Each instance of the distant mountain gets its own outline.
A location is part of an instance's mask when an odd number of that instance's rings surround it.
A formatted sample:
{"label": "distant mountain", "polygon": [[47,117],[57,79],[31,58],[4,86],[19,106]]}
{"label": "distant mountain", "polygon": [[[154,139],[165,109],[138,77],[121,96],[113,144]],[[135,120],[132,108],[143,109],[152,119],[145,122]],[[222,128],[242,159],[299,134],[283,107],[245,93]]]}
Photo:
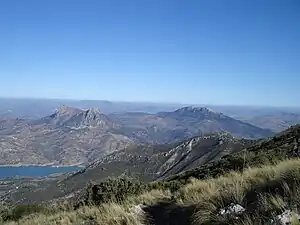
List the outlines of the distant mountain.
{"label": "distant mountain", "polygon": [[197,135],[203,135],[218,132],[229,132],[235,136],[252,139],[268,137],[273,135],[274,133],[268,130],[260,128],[250,124],[232,118],[220,113],[214,112],[208,108],[190,107],[184,107],[171,112],[162,112],[155,114],[137,113],[117,114],[111,115],[115,120],[125,128],[121,130],[121,132],[132,137],[141,142],[151,143],[151,141],[156,141],[153,143],[168,143],[182,140]]}
{"label": "distant mountain", "polygon": [[176,120],[179,125],[190,127],[195,130],[199,131],[204,134],[216,132],[220,132],[224,131],[229,132],[233,135],[242,137],[247,138],[258,138],[265,137],[273,135],[273,133],[267,130],[258,128],[254,126],[249,124],[232,118],[221,113],[215,112],[207,108],[191,107],[185,107],[177,110],[173,112],[167,113],[159,113],[166,118],[172,118]]}
{"label": "distant mountain", "polygon": [[105,115],[98,109],[94,108],[84,110],[71,107],[63,106],[58,108],[55,113],[36,121],[35,120],[35,124],[49,124],[54,125],[59,127],[80,128],[85,128],[87,127],[92,128],[96,128],[104,130],[108,130],[118,126]]}
{"label": "distant mountain", "polygon": [[83,110],[69,107],[60,107],[54,114],[37,120],[20,120],[6,119],[0,120],[0,164],[21,164],[25,165],[32,164],[70,164],[87,163],[112,152],[119,150],[134,144],[133,140],[126,136],[112,132],[118,126],[98,110],[94,109]]}

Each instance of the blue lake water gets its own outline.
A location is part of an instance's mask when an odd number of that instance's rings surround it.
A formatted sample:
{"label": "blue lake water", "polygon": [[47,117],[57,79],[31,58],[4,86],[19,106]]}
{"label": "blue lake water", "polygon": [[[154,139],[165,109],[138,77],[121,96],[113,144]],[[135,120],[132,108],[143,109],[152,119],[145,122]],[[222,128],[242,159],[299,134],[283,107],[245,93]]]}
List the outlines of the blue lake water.
{"label": "blue lake water", "polygon": [[57,174],[64,173],[73,172],[82,169],[82,167],[74,166],[55,167],[49,166],[2,166],[4,167],[0,167],[0,179],[2,179],[12,177],[40,177],[44,177]]}

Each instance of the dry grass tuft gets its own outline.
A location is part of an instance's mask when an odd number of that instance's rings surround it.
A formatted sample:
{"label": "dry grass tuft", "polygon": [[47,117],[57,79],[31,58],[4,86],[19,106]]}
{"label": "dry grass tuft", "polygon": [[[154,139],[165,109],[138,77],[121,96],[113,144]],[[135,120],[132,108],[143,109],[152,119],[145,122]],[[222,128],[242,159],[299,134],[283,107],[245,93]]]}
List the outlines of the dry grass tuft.
{"label": "dry grass tuft", "polygon": [[20,225],[18,224],[27,225],[64,225],[83,224],[93,220],[93,224],[104,225],[141,225],[143,218],[135,213],[130,212],[129,208],[116,204],[105,204],[100,207],[82,207],[79,211],[61,212],[51,215],[32,215],[17,222],[9,222],[4,224],[9,225]]}
{"label": "dry grass tuft", "polygon": [[128,203],[132,205],[136,205],[140,204],[149,205],[155,204],[156,202],[166,200],[170,200],[172,196],[171,192],[168,190],[160,190],[157,189],[146,192],[138,196],[128,198],[126,201]]}
{"label": "dry grass tuft", "polygon": [[[217,215],[219,210],[229,205],[230,203],[239,204],[254,212],[258,212],[270,216],[275,213],[281,212],[288,208],[293,209],[299,207],[300,199],[300,188],[298,188],[300,183],[300,159],[295,160],[290,160],[282,162],[275,166],[266,166],[258,168],[250,168],[241,173],[233,172],[221,177],[204,181],[199,181],[195,180],[181,189],[178,196],[186,203],[191,204],[197,204],[202,207],[197,207],[194,217],[194,224],[205,224],[211,221],[215,221],[215,224],[221,224],[220,219]],[[251,224],[250,220],[254,224],[261,223],[258,221],[253,221],[253,218],[245,215],[242,224]]]}

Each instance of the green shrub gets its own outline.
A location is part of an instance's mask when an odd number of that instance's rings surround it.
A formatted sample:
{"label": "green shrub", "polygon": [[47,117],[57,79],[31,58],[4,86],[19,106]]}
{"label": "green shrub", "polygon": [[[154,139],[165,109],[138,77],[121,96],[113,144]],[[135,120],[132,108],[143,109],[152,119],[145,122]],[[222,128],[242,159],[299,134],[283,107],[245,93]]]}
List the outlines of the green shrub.
{"label": "green shrub", "polygon": [[152,190],[156,189],[163,190],[168,190],[172,192],[173,193],[177,191],[183,186],[184,182],[181,180],[174,180],[170,181],[163,181],[153,182],[148,184],[147,187],[148,190]]}
{"label": "green shrub", "polygon": [[139,181],[125,176],[122,176],[117,178],[109,178],[98,184],[90,184],[88,188],[85,196],[84,203],[90,205],[88,204],[99,205],[105,203],[111,202],[120,203],[130,196],[137,195],[148,189],[147,186]]}

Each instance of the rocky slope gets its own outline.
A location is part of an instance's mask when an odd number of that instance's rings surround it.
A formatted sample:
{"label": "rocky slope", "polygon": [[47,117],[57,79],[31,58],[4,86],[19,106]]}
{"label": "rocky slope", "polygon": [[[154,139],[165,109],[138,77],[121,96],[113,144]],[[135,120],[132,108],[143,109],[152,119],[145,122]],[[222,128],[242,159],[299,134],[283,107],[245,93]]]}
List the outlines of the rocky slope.
{"label": "rocky slope", "polygon": [[0,135],[9,135],[19,133],[23,131],[25,128],[25,130],[28,129],[29,124],[30,124],[28,120],[17,118],[6,117],[2,117],[1,119],[0,117]]}
{"label": "rocky slope", "polygon": [[74,108],[63,107],[58,109],[55,113],[47,117],[38,120],[30,121],[23,121],[14,120],[9,123],[6,121],[0,130],[0,160],[0,164],[44,164],[49,163],[60,164],[71,164],[86,163],[110,153],[124,148],[129,146],[134,143],[130,138],[121,134],[112,133],[117,125],[99,111],[94,109],[82,110]]}
{"label": "rocky slope", "polygon": [[127,172],[137,175],[142,178],[149,179],[155,179],[165,177],[172,174],[176,174],[188,169],[197,167],[211,161],[217,160],[223,156],[241,150],[257,141],[255,141],[237,138],[228,133],[213,133],[215,134],[191,138],[180,143],[169,145],[147,146],[140,146],[123,150],[117,153],[113,153],[92,163],[86,168],[86,172],[96,170],[100,167],[105,170],[107,170],[106,166],[110,167],[111,164],[123,164],[125,161],[131,164],[133,168],[128,168]]}
{"label": "rocky slope", "polygon": [[192,177],[198,179],[202,179],[220,176],[230,171],[242,171],[246,168],[251,167],[259,167],[263,165],[274,164],[280,161],[300,157],[300,125],[296,125],[291,127],[283,132],[279,133],[272,138],[267,140],[261,140],[254,144],[242,150],[232,154],[225,156],[219,160],[212,162],[206,164],[195,169],[189,170],[177,175],[168,177],[168,181],[172,181],[177,180],[186,181]]}

